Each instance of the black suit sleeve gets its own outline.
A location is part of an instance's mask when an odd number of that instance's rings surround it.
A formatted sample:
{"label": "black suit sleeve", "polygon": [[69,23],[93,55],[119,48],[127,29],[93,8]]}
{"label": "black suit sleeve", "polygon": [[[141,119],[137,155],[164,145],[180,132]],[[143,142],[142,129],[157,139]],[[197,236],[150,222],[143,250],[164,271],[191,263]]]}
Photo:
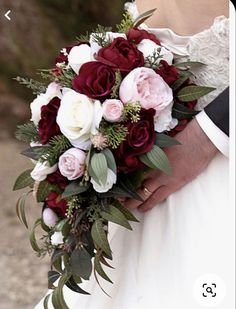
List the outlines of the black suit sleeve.
{"label": "black suit sleeve", "polygon": [[228,87],[214,100],[204,109],[209,118],[213,121],[215,125],[221,129],[225,134],[229,136],[229,87]]}

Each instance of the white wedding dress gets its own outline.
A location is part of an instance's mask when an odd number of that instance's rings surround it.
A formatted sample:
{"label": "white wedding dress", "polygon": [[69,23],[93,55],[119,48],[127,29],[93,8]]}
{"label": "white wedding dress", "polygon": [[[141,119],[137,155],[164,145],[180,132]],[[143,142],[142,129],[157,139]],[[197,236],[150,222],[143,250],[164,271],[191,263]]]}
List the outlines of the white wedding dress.
{"label": "white wedding dress", "polygon": [[[83,283],[81,287],[92,294],[90,296],[77,294],[65,288],[65,298],[70,309],[194,309],[204,308],[193,298],[193,288],[197,279],[204,274],[215,274],[223,279],[226,285],[229,286],[231,276],[228,264],[233,265],[230,255],[231,251],[228,241],[231,231],[230,230],[231,214],[229,210],[229,176],[228,159],[219,152],[204,172],[193,181],[171,196],[166,201],[144,214],[135,211],[136,216],[141,222],[132,224],[134,231],[129,231],[114,224],[110,225],[109,236],[114,257],[112,264],[116,269],[104,268],[114,283],[113,285],[100,278],[101,285],[110,297],[104,294],[93,277],[88,281]],[[203,62],[208,65],[196,73],[196,80],[198,84],[214,86],[218,89],[199,101],[197,108],[201,110],[228,86],[229,35],[229,19],[223,16],[218,16],[214,21],[213,25],[208,29],[192,36],[179,36],[169,29],[148,29],[160,39],[163,45],[173,52],[181,61],[189,59]],[[135,18],[138,14],[135,3],[127,3],[126,7]],[[218,308],[231,308],[225,299]],[[34,308],[43,309],[43,300]],[[142,28],[147,28],[144,24]],[[49,308],[53,308],[51,304]]]}

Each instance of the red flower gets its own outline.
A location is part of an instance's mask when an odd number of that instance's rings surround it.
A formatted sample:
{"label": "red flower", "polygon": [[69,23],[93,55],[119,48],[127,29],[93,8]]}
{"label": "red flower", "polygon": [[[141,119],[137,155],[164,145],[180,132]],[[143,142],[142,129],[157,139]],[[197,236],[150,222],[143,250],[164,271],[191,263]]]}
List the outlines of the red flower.
{"label": "red flower", "polygon": [[157,69],[156,68],[156,73],[160,75],[165,81],[166,83],[170,85],[174,83],[178,78],[179,80],[179,75],[178,71],[175,66],[171,65],[168,64],[165,60],[161,60],[160,62],[161,66]]}
{"label": "red flower", "polygon": [[137,122],[130,122],[126,123],[129,133],[126,140],[121,144],[115,152],[115,156],[118,168],[119,171],[128,172],[134,171],[145,166],[138,158],[141,155],[150,151],[154,145],[155,139],[154,121],[155,111],[154,109],[142,109],[140,115],[140,120]]}
{"label": "red flower", "polygon": [[42,106],[41,111],[41,120],[40,120],[38,125],[40,140],[42,144],[46,144],[50,139],[56,135],[58,135],[61,133],[58,125],[56,122],[57,113],[60,106],[60,104],[61,100],[59,98],[55,97],[46,105]]}
{"label": "red flower", "polygon": [[48,196],[46,202],[48,207],[54,211],[61,217],[65,217],[65,216],[67,209],[67,202],[66,200],[61,198],[61,197],[58,193],[54,192],[51,192]]}
{"label": "red flower", "polygon": [[56,184],[61,190],[64,190],[69,183],[68,179],[61,174],[59,170],[57,170],[57,171],[53,173],[48,175],[47,177],[47,181],[52,184]]}
{"label": "red flower", "polygon": [[123,73],[127,74],[130,71],[137,67],[141,67],[144,66],[144,58],[142,53],[138,50],[136,46],[124,38],[119,37],[115,39],[114,40],[110,45],[99,50],[98,53],[97,59],[100,61],[105,63],[119,70]]}
{"label": "red flower", "polygon": [[72,82],[72,85],[75,90],[82,94],[84,94],[93,99],[97,99],[102,100],[107,98],[110,94],[115,83],[115,74],[113,70],[108,66],[100,62],[95,61],[91,61],[82,65],[79,72],[79,75],[76,76]]}
{"label": "red flower", "polygon": [[159,40],[154,34],[150,33],[149,32],[145,30],[141,30],[136,28],[133,28],[128,31],[127,36],[128,40],[136,44],[139,44],[143,39],[147,39],[151,40],[156,43],[156,44],[161,45],[161,44]]}

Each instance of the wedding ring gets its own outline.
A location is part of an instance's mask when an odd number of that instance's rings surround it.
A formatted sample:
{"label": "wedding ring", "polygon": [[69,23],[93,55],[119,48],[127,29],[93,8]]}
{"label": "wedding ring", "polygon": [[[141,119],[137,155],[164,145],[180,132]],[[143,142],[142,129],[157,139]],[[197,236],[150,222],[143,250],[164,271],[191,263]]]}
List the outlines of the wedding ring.
{"label": "wedding ring", "polygon": [[149,196],[152,195],[152,192],[148,190],[144,185],[143,187],[143,191],[145,196]]}

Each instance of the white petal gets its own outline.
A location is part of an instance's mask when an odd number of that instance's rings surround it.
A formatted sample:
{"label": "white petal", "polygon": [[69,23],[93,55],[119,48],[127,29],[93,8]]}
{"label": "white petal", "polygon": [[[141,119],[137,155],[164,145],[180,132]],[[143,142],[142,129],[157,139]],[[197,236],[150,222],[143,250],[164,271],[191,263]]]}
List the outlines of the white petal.
{"label": "white petal", "polygon": [[105,185],[100,182],[99,184],[92,178],[91,177],[91,182],[95,191],[100,193],[104,193],[110,190],[113,186],[113,184],[115,184],[117,180],[117,176],[116,175],[112,170],[108,169],[107,181]]}
{"label": "white petal", "polygon": [[51,237],[51,243],[52,245],[56,245],[63,244],[64,243],[63,238],[64,238],[62,233],[60,232],[54,232],[52,236]]}
{"label": "white petal", "polygon": [[77,75],[78,74],[80,67],[85,63],[91,61],[91,47],[86,44],[81,44],[80,46],[76,46],[72,48],[68,56],[68,61],[70,66],[74,71]]}

